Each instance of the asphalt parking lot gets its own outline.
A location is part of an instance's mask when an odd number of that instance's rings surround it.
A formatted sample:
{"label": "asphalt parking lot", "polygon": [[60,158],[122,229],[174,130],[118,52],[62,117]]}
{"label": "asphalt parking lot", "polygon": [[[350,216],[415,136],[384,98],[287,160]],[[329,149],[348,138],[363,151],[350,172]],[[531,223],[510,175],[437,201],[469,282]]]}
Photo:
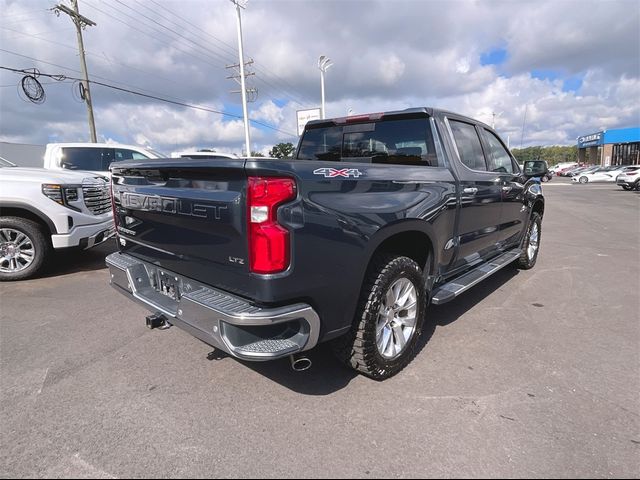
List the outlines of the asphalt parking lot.
{"label": "asphalt parking lot", "polygon": [[420,353],[403,373],[381,384],[354,374],[335,361],[325,346],[312,351],[313,369],[303,373],[292,372],[287,361],[255,365],[209,354],[213,349],[177,328],[152,332],[143,325],[146,311],[110,289],[103,258],[115,245],[102,246],[77,257],[61,256],[45,278],[22,282],[0,284],[0,476],[5,477],[374,477],[636,477],[640,476],[640,194],[611,185],[571,185],[556,179],[543,187],[547,198],[540,257],[535,269],[525,272],[507,268],[450,304],[428,309],[428,324]]}

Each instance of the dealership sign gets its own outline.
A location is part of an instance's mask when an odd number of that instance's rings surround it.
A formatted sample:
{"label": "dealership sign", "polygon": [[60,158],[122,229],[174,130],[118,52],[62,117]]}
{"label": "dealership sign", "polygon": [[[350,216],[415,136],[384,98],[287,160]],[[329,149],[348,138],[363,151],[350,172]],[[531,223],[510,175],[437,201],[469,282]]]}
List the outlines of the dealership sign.
{"label": "dealership sign", "polygon": [[598,132],[593,134],[578,137],[578,148],[584,148],[589,147],[598,146],[603,144],[604,136],[604,132]]}
{"label": "dealership sign", "polygon": [[315,109],[300,110],[296,112],[297,116],[297,130],[298,136],[302,135],[305,126],[309,121],[316,120],[320,119],[320,108],[313,108]]}

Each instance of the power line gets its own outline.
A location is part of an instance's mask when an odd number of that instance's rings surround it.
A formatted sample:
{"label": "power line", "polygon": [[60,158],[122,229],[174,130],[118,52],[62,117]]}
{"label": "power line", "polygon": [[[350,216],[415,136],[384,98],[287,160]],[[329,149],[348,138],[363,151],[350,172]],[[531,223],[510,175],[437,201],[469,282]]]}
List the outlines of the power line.
{"label": "power line", "polygon": [[[230,45],[223,41],[172,11],[156,2],[152,0],[154,4],[168,12],[174,17],[178,18],[187,24],[193,27],[192,29],[188,29],[189,33],[200,39],[205,40],[201,35],[196,35],[193,30],[194,28],[216,41],[226,46],[228,51],[224,54],[232,53],[233,55],[237,55],[237,50]],[[143,14],[137,10],[125,4],[119,0],[114,0],[126,7],[150,20],[154,23],[176,34],[195,45],[204,51],[215,55],[222,58],[227,58],[205,46],[191,39],[184,36]],[[256,76],[257,80],[269,86],[276,92],[281,91],[283,95],[299,105],[305,105],[301,98],[291,93],[288,89],[277,86],[267,80],[262,76]],[[269,73],[262,67],[258,66],[254,68],[265,76],[278,78],[283,84],[287,82],[274,74]],[[171,24],[180,27],[177,23],[136,0],[136,2],[145,8],[155,13],[162,18],[171,22]]]}
{"label": "power line", "polygon": [[[84,4],[105,15],[127,26],[137,33],[141,33],[155,40],[188,56],[201,61],[215,68],[224,69],[221,65],[211,63],[208,59],[200,55],[196,55],[192,52],[179,48],[175,45],[171,45],[164,40],[150,33],[140,29],[140,25],[144,25],[146,27],[151,29],[155,32],[161,33],[159,30],[144,23],[139,22],[136,18],[126,13],[119,10],[115,10],[120,14],[123,15],[139,23],[135,26],[99,8],[85,0]],[[109,5],[107,5],[112,8],[116,8]]]}
{"label": "power line", "polygon": [[[145,93],[112,85],[94,80],[89,80],[90,83],[119,91],[180,106],[217,114],[242,120],[242,116],[198,105],[191,104],[184,102],[176,101]],[[256,120],[251,119],[250,122],[290,136],[296,136],[293,133],[282,130],[278,128]],[[51,78],[58,78],[65,77],[61,80],[81,81],[81,78],[57,75],[39,72],[40,76]],[[32,73],[28,70],[11,68],[9,67],[0,66],[0,69],[22,74],[27,74]],[[0,51],[6,51],[1,48]]]}
{"label": "power line", "polygon": [[181,38],[182,38],[215,55],[222,59],[224,62],[226,59],[217,53],[210,50],[196,42],[192,40],[178,32],[155,20],[141,12],[126,4],[119,0],[114,0],[118,3],[122,5],[137,14],[147,19],[153,23],[171,32]]}
{"label": "power line", "polygon": [[[255,70],[263,75],[256,77],[258,80],[275,89],[283,92],[285,97],[287,97],[300,105],[305,105],[305,101],[299,101],[303,98],[289,92],[289,88],[295,90],[295,88],[285,80],[274,73],[263,67],[256,65]],[[234,55],[237,55],[237,49],[208,32],[199,27],[193,23],[185,19],[173,11],[165,7],[154,0],[150,0],[152,3],[168,12],[173,16],[177,18],[216,41],[228,47]],[[263,76],[272,77],[281,83],[285,88],[279,87],[266,80]],[[190,33],[194,33],[191,28]],[[200,38],[204,38],[201,35]]]}
{"label": "power line", "polygon": [[[86,54],[92,57],[94,57],[101,61],[106,62],[111,65],[118,65],[124,67],[129,70],[133,70],[154,78],[155,79],[161,79],[179,86],[181,85],[177,82],[168,78],[127,64],[106,58],[105,53],[100,54],[86,50],[85,51]],[[30,34],[1,26],[0,27],[23,36],[35,38],[37,40],[59,46],[65,48],[75,50],[78,48],[77,47],[40,37],[39,34]],[[131,87],[140,88],[140,87],[109,79],[94,74],[93,76]],[[151,90],[141,88],[141,90],[149,92],[156,93]],[[41,32],[44,33],[51,33],[49,32]]]}
{"label": "power line", "polygon": [[226,47],[227,51],[229,51],[231,55],[235,56],[238,52],[236,47],[219,39],[210,33],[206,32],[196,25],[188,20],[187,20],[171,10],[160,4],[154,0],[149,0],[154,4],[170,13],[174,17],[178,18],[192,27],[196,29],[201,31]]}
{"label": "power line", "polygon": [[3,20],[10,19],[16,17],[28,15],[30,16],[34,13],[41,12],[45,12],[49,10],[47,9],[38,8],[38,9],[29,10],[22,12],[10,15],[4,15],[3,13]]}
{"label": "power line", "polygon": [[[237,54],[237,49],[222,41],[212,36],[217,41],[223,44],[226,48],[222,48],[213,46],[211,47],[218,49],[224,54],[230,57],[223,57],[225,62],[232,61]],[[143,3],[138,0],[133,0],[140,6],[154,13],[163,19],[178,27],[182,27],[174,22],[174,18],[169,18],[161,14],[156,10]],[[183,18],[159,4],[157,2],[153,2],[154,4],[170,13],[172,17],[178,18],[192,27],[198,30],[201,30],[196,25]],[[195,34],[192,29],[187,29],[188,32],[196,37],[207,41],[207,39]]]}

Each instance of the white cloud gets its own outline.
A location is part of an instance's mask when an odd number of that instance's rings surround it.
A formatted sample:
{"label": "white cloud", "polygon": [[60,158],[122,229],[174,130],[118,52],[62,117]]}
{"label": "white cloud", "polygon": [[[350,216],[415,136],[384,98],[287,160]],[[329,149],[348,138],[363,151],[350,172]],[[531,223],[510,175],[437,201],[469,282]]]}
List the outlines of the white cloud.
{"label": "white cloud", "polygon": [[[335,63],[326,75],[327,115],[332,116],[401,109],[414,106],[437,106],[473,116],[491,124],[492,112],[503,113],[495,119],[498,130],[519,146],[525,112],[524,144],[574,143],[576,135],[605,128],[623,127],[640,124],[640,42],[636,42],[640,13],[636,1],[528,1],[514,2],[470,1],[466,2],[351,0],[336,2],[314,2],[253,0],[243,14],[246,56],[254,60],[249,84],[259,89],[258,101],[249,105],[251,118],[275,128],[252,125],[252,147],[265,152],[278,141],[296,141],[296,110],[320,105],[318,55],[328,55]],[[151,95],[239,114],[239,95],[228,92],[237,88],[225,66],[237,62],[235,12],[229,1],[164,1],[157,6],[141,1],[123,6],[113,0],[81,2],[81,12],[99,24],[84,31],[89,69],[93,79]],[[240,152],[244,138],[241,120],[160,102],[96,85],[92,90],[99,136],[121,141],[149,144],[166,151],[194,147]],[[49,0],[0,0],[0,40],[3,49],[23,56],[0,52],[0,65],[18,68],[38,67],[43,72],[79,76],[75,31],[69,19],[51,14]],[[49,140],[87,140],[86,107],[73,100],[69,84],[58,84],[42,77],[48,100],[41,106],[20,101],[14,91],[20,76],[0,70],[0,140],[45,143]],[[508,52],[504,65],[480,65],[480,55],[499,46]],[[569,74],[583,80],[577,91],[563,91],[563,79]],[[532,70],[549,70],[551,81],[532,78]]]}

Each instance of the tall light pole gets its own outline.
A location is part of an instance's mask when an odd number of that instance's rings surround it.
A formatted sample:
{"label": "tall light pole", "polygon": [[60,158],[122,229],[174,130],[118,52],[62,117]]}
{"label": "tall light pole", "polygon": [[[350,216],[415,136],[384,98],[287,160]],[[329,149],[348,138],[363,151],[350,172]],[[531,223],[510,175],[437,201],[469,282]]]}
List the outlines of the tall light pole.
{"label": "tall light pole", "polygon": [[246,156],[251,156],[250,137],[250,129],[247,105],[247,95],[245,83],[245,77],[243,47],[242,29],[241,20],[241,8],[245,9],[248,0],[231,0],[231,2],[235,4],[237,12],[237,28],[239,52],[239,61],[240,77],[242,101],[244,123]]}
{"label": "tall light pole", "polygon": [[502,112],[496,114],[495,112],[492,112],[492,129],[496,130],[495,129],[495,122],[496,116],[499,117],[504,113],[504,111],[500,111]]}
{"label": "tall light pole", "polygon": [[323,55],[319,57],[318,63],[318,67],[321,72],[321,119],[325,119],[325,90],[324,86],[325,82],[324,80],[324,76],[326,72],[333,64],[331,60]]}

